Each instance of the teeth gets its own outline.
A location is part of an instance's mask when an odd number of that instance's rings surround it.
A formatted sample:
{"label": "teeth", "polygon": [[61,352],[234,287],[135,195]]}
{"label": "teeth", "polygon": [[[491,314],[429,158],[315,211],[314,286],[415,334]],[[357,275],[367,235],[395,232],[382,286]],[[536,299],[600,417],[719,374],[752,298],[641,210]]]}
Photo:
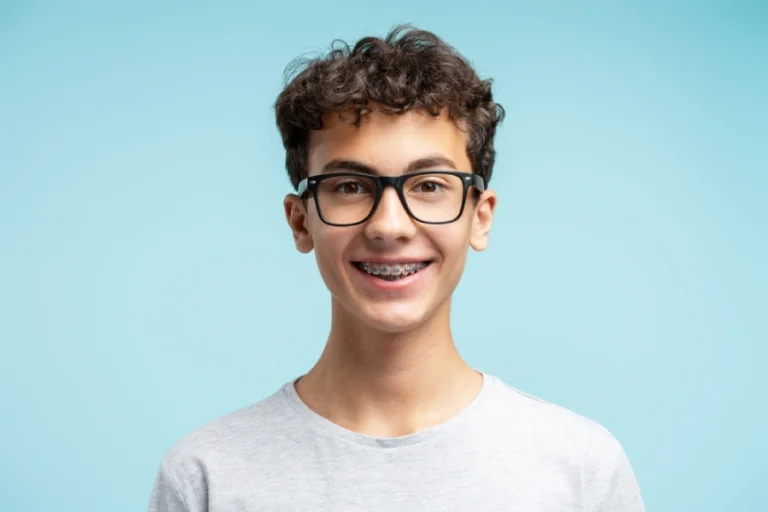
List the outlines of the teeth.
{"label": "teeth", "polygon": [[362,262],[358,264],[360,268],[369,274],[381,276],[389,278],[397,278],[406,276],[417,272],[426,267],[426,263],[410,263],[388,264],[383,264]]}

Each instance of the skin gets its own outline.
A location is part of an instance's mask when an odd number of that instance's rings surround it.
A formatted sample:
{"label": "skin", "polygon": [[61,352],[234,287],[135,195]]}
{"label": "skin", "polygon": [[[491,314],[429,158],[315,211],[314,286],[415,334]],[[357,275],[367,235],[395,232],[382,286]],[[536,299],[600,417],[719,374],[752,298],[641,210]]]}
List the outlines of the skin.
{"label": "skin", "polygon": [[[496,193],[487,189],[476,202],[469,196],[463,214],[454,224],[426,225],[409,218],[393,188],[387,188],[374,215],[366,223],[348,227],[327,226],[320,220],[313,200],[303,201],[291,193],[284,200],[285,214],[299,252],[314,252],[320,273],[332,296],[332,323],[326,346],[314,367],[295,384],[298,394],[311,409],[335,423],[353,431],[377,437],[398,437],[436,426],[456,415],[474,399],[482,384],[482,376],[463,361],[457,351],[450,330],[451,295],[461,279],[469,247],[479,251],[486,249],[496,202]],[[337,112],[325,116],[323,129],[311,133],[309,151],[309,176],[319,174],[328,163],[336,159],[353,160],[375,169],[378,174],[392,176],[401,174],[417,160],[436,156],[453,161],[455,170],[470,171],[465,132],[445,115],[434,118],[421,111],[410,111],[397,117],[373,108],[356,127],[340,119]],[[350,262],[413,259],[433,261],[417,284],[407,290],[383,291],[369,287]],[[423,169],[448,169],[446,164]]]}

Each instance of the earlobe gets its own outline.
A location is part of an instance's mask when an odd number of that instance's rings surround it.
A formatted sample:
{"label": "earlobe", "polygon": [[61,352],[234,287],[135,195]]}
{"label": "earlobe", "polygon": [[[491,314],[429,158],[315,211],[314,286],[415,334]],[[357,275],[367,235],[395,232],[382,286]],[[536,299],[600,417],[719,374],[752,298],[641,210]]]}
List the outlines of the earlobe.
{"label": "earlobe", "polygon": [[488,245],[488,239],[496,206],[497,196],[492,190],[486,190],[480,198],[474,210],[472,226],[472,230],[470,238],[470,246],[476,251],[482,251],[486,249]]}
{"label": "earlobe", "polygon": [[285,198],[283,204],[287,222],[292,232],[294,240],[297,250],[303,253],[309,253],[313,248],[313,244],[311,236],[307,228],[307,214],[305,206],[300,198],[294,194],[288,194]]}

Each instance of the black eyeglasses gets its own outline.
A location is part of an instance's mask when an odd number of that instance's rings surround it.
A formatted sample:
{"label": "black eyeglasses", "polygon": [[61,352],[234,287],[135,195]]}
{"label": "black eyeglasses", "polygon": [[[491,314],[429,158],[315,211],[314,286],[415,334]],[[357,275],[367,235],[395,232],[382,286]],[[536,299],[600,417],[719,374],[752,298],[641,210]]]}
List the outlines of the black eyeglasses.
{"label": "black eyeglasses", "polygon": [[402,204],[407,213],[418,222],[429,224],[445,224],[455,222],[463,213],[469,188],[473,186],[480,192],[485,191],[485,180],[480,176],[473,173],[450,171],[421,171],[399,176],[391,177],[349,172],[336,172],[318,175],[303,179],[298,186],[298,194],[301,198],[308,192],[312,193],[319,216],[324,223],[334,226],[352,226],[366,222],[374,213],[387,186],[395,188]]}

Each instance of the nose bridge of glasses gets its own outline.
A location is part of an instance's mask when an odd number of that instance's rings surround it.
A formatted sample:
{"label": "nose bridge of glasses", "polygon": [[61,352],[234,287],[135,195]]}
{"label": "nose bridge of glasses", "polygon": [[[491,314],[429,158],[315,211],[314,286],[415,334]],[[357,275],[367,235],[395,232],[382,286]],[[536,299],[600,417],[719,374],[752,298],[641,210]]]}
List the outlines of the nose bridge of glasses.
{"label": "nose bridge of glasses", "polygon": [[402,185],[407,176],[398,176],[396,177],[384,176],[377,177],[380,187],[378,204],[376,204],[375,209],[371,214],[377,217],[384,213],[386,217],[390,217],[396,212],[396,218],[410,218],[407,207],[403,202]]}
{"label": "nose bridge of glasses", "polygon": [[385,189],[389,187],[396,189],[399,188],[407,177],[408,176],[378,176],[377,178],[383,188]]}

